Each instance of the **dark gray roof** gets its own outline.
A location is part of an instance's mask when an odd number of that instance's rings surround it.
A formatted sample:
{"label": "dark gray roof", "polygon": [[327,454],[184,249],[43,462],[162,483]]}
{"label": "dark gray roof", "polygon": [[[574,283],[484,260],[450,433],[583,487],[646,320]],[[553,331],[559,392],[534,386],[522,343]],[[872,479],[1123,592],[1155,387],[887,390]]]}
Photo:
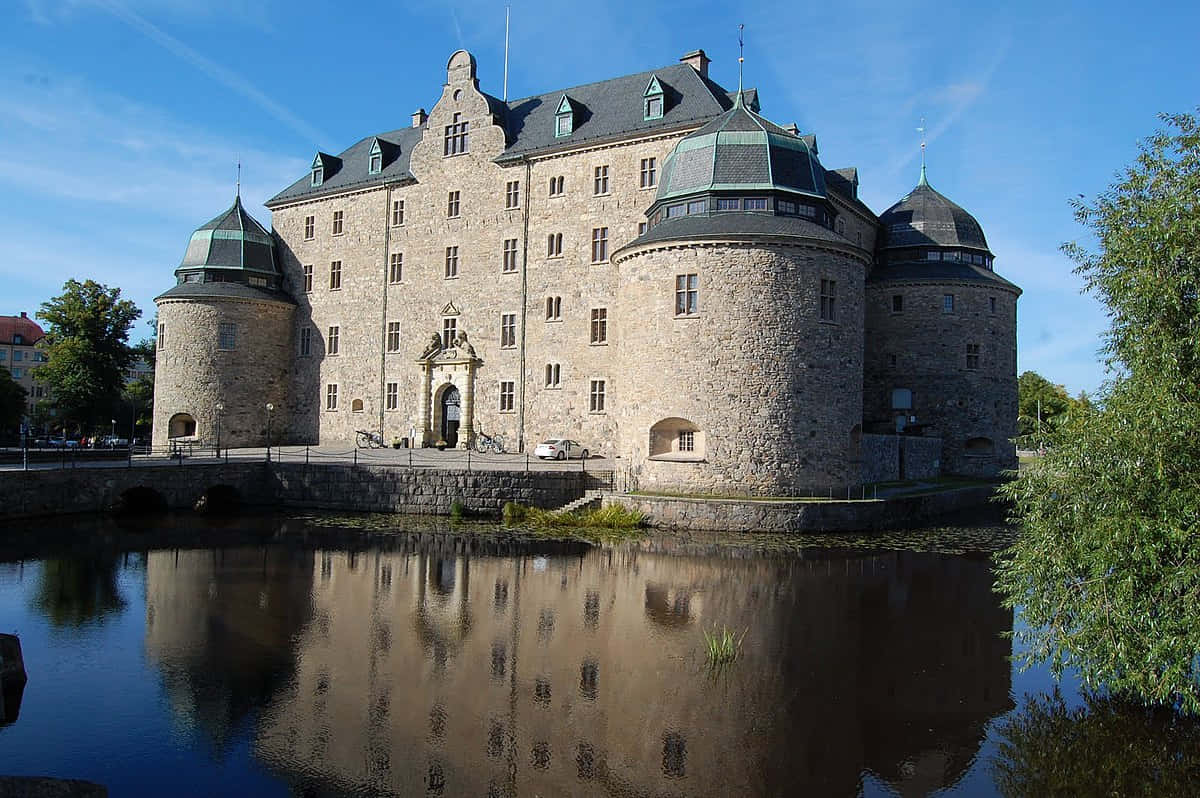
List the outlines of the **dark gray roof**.
{"label": "dark gray roof", "polygon": [[158,296],[155,301],[163,299],[220,299],[237,298],[261,301],[270,301],[294,305],[295,303],[287,294],[262,288],[253,287],[242,283],[232,282],[181,282]]}
{"label": "dark gray roof", "polygon": [[881,235],[879,246],[880,250],[918,246],[964,247],[987,250],[988,246],[981,226],[972,215],[929,186],[923,167],[920,182],[912,191],[880,216]]}
{"label": "dark gray roof", "polygon": [[205,268],[240,269],[278,275],[273,237],[267,230],[245,211],[238,196],[230,208],[195,231],[192,235],[182,261],[176,272]]}
{"label": "dark gray roof", "polygon": [[[692,67],[685,64],[676,64],[666,67],[547,93],[510,102],[504,118],[510,145],[498,160],[502,161],[536,153],[658,129],[670,129],[708,120],[730,106],[727,92],[715,83],[701,77]],[[664,93],[664,111],[661,119],[644,120],[643,95],[652,77],[657,77]],[[573,132],[569,136],[555,137],[555,112],[564,93],[576,109]]]}
{"label": "dark gray roof", "polygon": [[[386,182],[400,182],[413,179],[409,167],[409,160],[413,147],[422,138],[423,128],[408,127],[364,138],[333,160],[332,167],[327,166],[322,185],[313,187],[309,173],[264,203],[269,208],[289,200],[307,197],[313,197]],[[384,158],[381,173],[369,174],[369,154],[376,138],[381,140]]]}
{"label": "dark gray roof", "polygon": [[794,135],[751,111],[739,99],[733,107],[680,140],[664,162],[656,203],[700,192],[731,190],[791,190],[815,196],[825,197],[825,173],[806,138]]}
{"label": "dark gray roof", "polygon": [[[702,77],[688,64],[677,64],[657,69],[504,103],[495,97],[484,94],[496,122],[505,128],[507,148],[497,161],[516,160],[526,156],[615,138],[644,131],[667,130],[707,121],[733,105],[729,93],[715,82]],[[414,180],[408,166],[412,148],[421,139],[425,129],[408,127],[377,135],[394,148],[391,161],[386,148],[383,169],[379,174],[369,174],[369,153],[376,136],[366,137],[338,156],[325,156],[326,169],[322,186],[312,186],[310,172],[266,202],[268,208],[296,199],[311,198],[381,183]],[[664,91],[664,111],[662,119],[644,120],[643,95],[652,76],[656,76]],[[562,95],[567,94],[576,110],[574,130],[569,136],[555,137],[555,112]],[[757,91],[751,88],[744,93],[746,106],[757,109]]]}
{"label": "dark gray roof", "polygon": [[846,245],[845,239],[826,228],[803,218],[791,216],[781,216],[770,213],[740,212],[717,212],[719,213],[684,215],[664,220],[625,246],[634,246],[656,242],[711,238],[715,236],[774,236],[806,239]]}
{"label": "dark gray roof", "polygon": [[1022,289],[985,267],[960,262],[930,261],[875,267],[868,278],[868,282],[877,283],[892,281],[919,282],[986,282],[995,284],[1020,293]]}

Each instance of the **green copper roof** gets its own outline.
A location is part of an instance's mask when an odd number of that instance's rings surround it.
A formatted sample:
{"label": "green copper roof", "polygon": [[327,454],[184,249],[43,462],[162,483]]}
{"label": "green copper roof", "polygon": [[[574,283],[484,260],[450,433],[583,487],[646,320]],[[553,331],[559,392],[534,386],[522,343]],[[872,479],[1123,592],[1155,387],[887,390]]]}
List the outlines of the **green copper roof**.
{"label": "green copper roof", "polygon": [[200,269],[240,269],[270,274],[278,274],[273,236],[244,210],[238,195],[232,207],[198,229],[193,233],[182,261],[176,272]]}

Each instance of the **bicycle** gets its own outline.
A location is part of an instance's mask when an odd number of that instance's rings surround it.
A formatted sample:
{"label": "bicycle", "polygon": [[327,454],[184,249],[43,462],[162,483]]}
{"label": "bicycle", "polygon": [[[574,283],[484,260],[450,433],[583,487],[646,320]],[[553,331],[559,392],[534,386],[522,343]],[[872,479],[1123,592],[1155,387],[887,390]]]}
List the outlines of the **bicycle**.
{"label": "bicycle", "polygon": [[505,453],[504,441],[501,435],[490,436],[483,433],[477,433],[475,441],[475,447],[477,452],[482,454],[491,451],[498,454]]}
{"label": "bicycle", "polygon": [[384,444],[382,436],[376,433],[359,429],[356,433],[356,443],[358,448],[383,448]]}

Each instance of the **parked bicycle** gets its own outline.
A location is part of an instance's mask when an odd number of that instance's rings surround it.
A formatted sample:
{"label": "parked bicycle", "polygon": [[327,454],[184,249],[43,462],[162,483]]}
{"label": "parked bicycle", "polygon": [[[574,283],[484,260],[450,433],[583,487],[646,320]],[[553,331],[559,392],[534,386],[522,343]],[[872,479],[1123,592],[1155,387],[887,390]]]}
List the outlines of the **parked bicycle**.
{"label": "parked bicycle", "polygon": [[356,443],[359,448],[382,448],[385,446],[382,436],[376,433],[359,429],[356,433]]}
{"label": "parked bicycle", "polygon": [[505,446],[504,441],[501,435],[490,436],[481,432],[476,434],[475,443],[476,452],[485,453],[489,451],[499,454],[505,453]]}

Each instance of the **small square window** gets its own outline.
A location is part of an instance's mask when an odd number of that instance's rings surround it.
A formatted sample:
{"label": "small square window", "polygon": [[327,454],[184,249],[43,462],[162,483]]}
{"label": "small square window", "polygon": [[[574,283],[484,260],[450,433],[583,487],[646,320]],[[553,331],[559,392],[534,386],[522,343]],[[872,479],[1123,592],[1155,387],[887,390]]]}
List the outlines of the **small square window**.
{"label": "small square window", "polygon": [[717,211],[733,211],[740,210],[741,206],[741,201],[737,198],[717,198]]}
{"label": "small square window", "polygon": [[648,222],[640,222],[638,225],[638,236],[643,235],[647,231],[648,227]]}
{"label": "small square window", "polygon": [[315,236],[315,215],[310,215],[305,217],[304,230],[304,240],[313,240]]}
{"label": "small square window", "polygon": [[663,116],[663,96],[653,96],[646,99],[646,103],[644,117],[645,120],[659,119]]}
{"label": "small square window", "polygon": [[685,430],[678,433],[678,450],[681,452],[694,452],[695,448],[695,433],[691,430]]}

